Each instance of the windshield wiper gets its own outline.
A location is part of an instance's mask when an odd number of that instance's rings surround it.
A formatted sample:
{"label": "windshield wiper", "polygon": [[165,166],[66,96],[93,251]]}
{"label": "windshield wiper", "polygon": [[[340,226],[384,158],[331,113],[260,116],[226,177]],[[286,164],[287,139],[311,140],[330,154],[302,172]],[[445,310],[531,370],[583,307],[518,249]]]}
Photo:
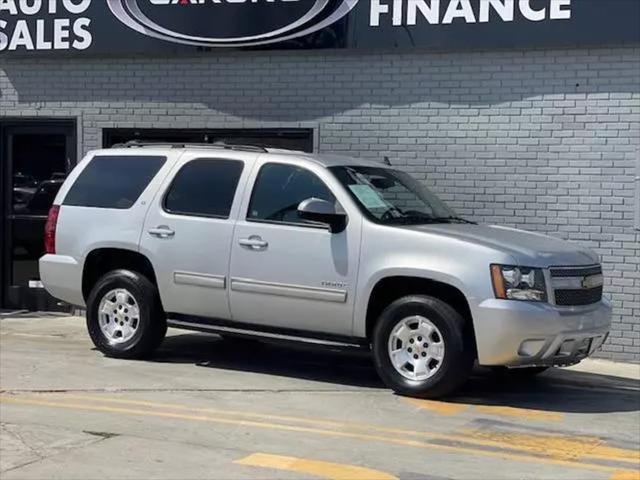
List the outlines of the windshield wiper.
{"label": "windshield wiper", "polygon": [[419,224],[455,223],[476,224],[476,223],[457,216],[436,217],[428,214],[417,211],[404,212],[400,209],[394,208],[393,210],[402,216],[392,217],[394,218],[389,219],[390,223],[402,225]]}
{"label": "windshield wiper", "polygon": [[456,216],[450,216],[446,217],[433,217],[434,220],[443,222],[444,223],[453,223],[455,222],[467,224],[477,224],[477,222],[475,222]]}
{"label": "windshield wiper", "polygon": [[417,212],[413,212],[409,213],[402,213],[402,216],[392,218],[392,223],[401,225],[427,223],[439,223],[443,222],[439,219],[430,215]]}

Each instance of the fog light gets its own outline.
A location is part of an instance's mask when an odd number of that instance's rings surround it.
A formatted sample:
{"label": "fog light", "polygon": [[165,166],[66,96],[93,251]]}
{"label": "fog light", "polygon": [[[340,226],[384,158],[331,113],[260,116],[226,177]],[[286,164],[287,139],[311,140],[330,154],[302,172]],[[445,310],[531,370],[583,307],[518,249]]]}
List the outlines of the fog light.
{"label": "fog light", "polygon": [[557,355],[562,356],[570,356],[573,352],[574,348],[575,340],[565,340],[561,345],[557,353]]}
{"label": "fog light", "polygon": [[518,350],[518,355],[525,357],[533,357],[538,355],[546,343],[545,340],[527,340],[522,342]]}

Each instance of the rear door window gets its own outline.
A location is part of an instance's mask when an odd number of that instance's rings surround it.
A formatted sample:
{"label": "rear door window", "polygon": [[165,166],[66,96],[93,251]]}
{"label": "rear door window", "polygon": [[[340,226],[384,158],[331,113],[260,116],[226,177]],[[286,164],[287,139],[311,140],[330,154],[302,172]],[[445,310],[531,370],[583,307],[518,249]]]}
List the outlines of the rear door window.
{"label": "rear door window", "polygon": [[132,207],[166,161],[166,156],[113,156],[95,156],[80,174],[68,192],[63,202],[64,205],[103,208],[126,209]]}
{"label": "rear door window", "polygon": [[167,212],[182,215],[219,218],[225,218],[229,217],[239,180],[244,166],[243,162],[236,160],[214,159],[202,159],[189,160],[176,175],[165,197],[164,207]]}

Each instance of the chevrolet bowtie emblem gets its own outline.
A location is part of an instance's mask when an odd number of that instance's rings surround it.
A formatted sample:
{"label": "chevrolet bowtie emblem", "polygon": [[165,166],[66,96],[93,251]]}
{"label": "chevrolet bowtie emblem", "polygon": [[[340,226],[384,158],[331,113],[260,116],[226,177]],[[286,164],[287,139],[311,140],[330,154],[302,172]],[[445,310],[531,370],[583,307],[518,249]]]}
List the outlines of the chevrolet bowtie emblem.
{"label": "chevrolet bowtie emblem", "polygon": [[582,288],[587,289],[595,288],[603,285],[603,276],[600,274],[596,275],[585,276],[582,280]]}

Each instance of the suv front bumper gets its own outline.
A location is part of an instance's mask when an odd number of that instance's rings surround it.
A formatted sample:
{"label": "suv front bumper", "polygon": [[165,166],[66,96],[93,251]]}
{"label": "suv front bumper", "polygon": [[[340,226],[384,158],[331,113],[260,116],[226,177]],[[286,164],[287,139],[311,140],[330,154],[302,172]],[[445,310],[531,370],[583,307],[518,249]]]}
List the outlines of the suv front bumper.
{"label": "suv front bumper", "polygon": [[489,366],[557,366],[574,364],[594,353],[605,342],[610,329],[612,312],[610,303],[605,299],[593,305],[582,307],[559,307],[543,303],[494,299],[490,299],[481,303],[473,313],[479,364]]}

